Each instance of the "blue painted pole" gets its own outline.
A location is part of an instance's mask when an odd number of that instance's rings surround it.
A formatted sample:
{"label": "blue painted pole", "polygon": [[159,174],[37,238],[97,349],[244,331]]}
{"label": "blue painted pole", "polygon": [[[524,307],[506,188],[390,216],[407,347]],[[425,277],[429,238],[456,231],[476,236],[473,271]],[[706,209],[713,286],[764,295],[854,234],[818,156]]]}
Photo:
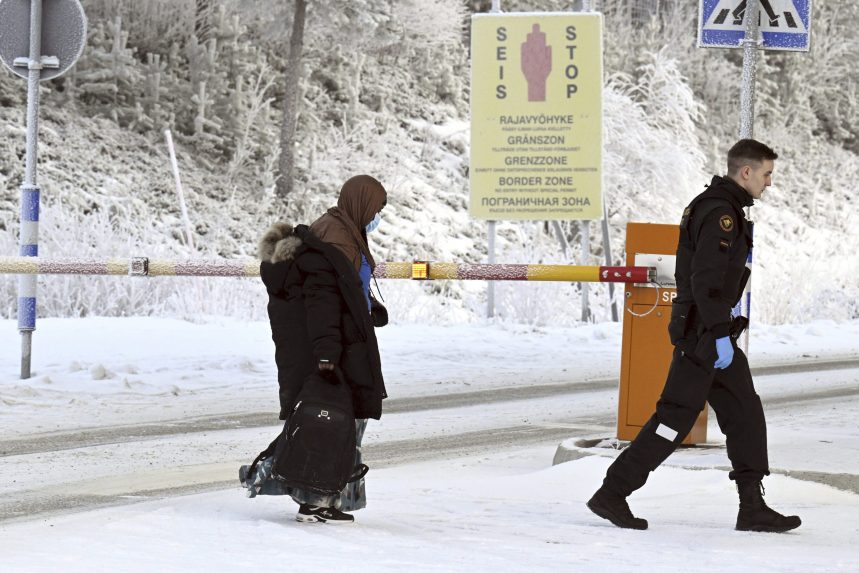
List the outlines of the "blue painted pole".
{"label": "blue painted pole", "polygon": [[[37,177],[37,153],[38,133],[39,87],[41,72],[41,65],[42,0],[31,0],[28,79],[27,122],[25,178],[21,190],[21,227],[19,240],[20,256],[38,256],[38,228],[40,197],[40,188],[36,185]],[[31,375],[32,334],[36,327],[36,297],[37,279],[36,275],[19,276],[18,291],[18,327],[22,337],[21,378],[28,379]]]}
{"label": "blue painted pole", "polygon": [[[40,188],[31,185],[23,184],[21,191],[21,229],[19,243],[19,255],[25,257],[38,257],[38,230],[40,195]],[[28,277],[22,277],[19,281],[19,302],[18,327],[20,332],[32,332],[36,325],[36,274]]]}

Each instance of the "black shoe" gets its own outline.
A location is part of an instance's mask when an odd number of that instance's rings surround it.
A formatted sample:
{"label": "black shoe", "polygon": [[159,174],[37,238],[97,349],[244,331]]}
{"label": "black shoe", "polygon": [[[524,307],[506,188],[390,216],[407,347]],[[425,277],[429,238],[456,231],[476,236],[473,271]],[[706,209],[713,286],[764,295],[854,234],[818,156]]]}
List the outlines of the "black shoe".
{"label": "black shoe", "polygon": [[609,521],[615,525],[622,528],[641,530],[645,530],[649,527],[647,520],[635,517],[631,512],[625,498],[611,492],[601,487],[587,503],[588,508],[597,515]]}
{"label": "black shoe", "polygon": [[331,507],[318,507],[305,504],[301,504],[298,512],[296,516],[296,520],[303,523],[314,523],[316,522],[338,524],[348,524],[354,522],[354,517],[335,508]]}
{"label": "black shoe", "polygon": [[742,531],[769,532],[782,533],[796,528],[801,525],[801,519],[797,516],[785,516],[768,507],[762,498],[765,491],[760,481],[754,482],[738,483],[737,488],[740,499],[739,510],[735,529]]}

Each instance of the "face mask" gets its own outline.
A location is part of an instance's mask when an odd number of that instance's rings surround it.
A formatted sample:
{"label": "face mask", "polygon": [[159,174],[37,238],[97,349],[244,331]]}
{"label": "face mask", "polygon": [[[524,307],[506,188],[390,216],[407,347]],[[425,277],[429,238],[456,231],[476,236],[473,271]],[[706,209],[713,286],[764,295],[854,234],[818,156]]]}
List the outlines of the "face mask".
{"label": "face mask", "polygon": [[367,233],[371,233],[379,226],[381,218],[380,213],[377,213],[374,218],[371,222],[367,224],[365,228]]}

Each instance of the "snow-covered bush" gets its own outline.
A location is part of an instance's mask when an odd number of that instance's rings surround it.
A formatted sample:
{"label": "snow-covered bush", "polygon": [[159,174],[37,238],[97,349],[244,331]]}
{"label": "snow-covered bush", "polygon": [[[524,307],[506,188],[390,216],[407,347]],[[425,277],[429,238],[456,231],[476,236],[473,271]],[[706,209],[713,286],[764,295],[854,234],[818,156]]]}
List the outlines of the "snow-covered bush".
{"label": "snow-covered bush", "polygon": [[[257,279],[194,277],[156,277],[45,275],[38,279],[38,313],[39,317],[130,316],[168,315],[196,321],[202,315],[218,315],[257,319],[265,317],[265,290]],[[57,203],[42,208],[40,227],[40,254],[47,258],[69,258],[85,260],[99,260],[145,256],[151,259],[185,259],[201,255],[179,245],[156,242],[159,235],[150,222],[156,217],[151,213],[124,208],[123,201],[103,206],[87,214],[72,212]],[[0,308],[0,317],[11,318],[15,316],[14,302],[17,298],[17,278],[12,275],[0,275],[0,298],[5,302]],[[13,253],[17,251],[13,232],[0,232],[0,252]],[[9,224],[7,216],[3,223]]]}
{"label": "snow-covered bush", "polygon": [[[486,11],[491,3],[459,1],[320,0],[309,5],[296,154],[296,192],[284,202],[274,195],[286,54],[293,2],[197,2],[85,0],[91,40],[79,65],[63,78],[43,83],[39,182],[43,187],[42,255],[49,256],[253,257],[257,238],[274,219],[309,223],[334,202],[342,181],[361,171],[378,177],[391,192],[381,228],[371,238],[378,260],[486,262],[487,225],[468,216],[468,11]],[[760,53],[756,135],[779,152],[774,187],[751,212],[757,223],[753,318],[773,323],[818,318],[855,318],[857,210],[852,186],[859,172],[855,133],[856,39],[848,34],[859,22],[859,9],[842,3],[820,3],[811,54]],[[623,261],[625,225],[631,220],[675,224],[684,205],[716,174],[724,174],[724,154],[737,136],[740,52],[695,49],[696,3],[659,1],[658,17],[644,19],[623,0],[599,1],[605,13],[604,188],[615,265]],[[210,312],[262,317],[266,297],[255,280],[53,277],[40,278],[40,313],[73,317],[85,314],[167,314],[188,317]],[[18,188],[23,178],[25,82],[0,71],[0,254],[17,254]],[[478,321],[485,312],[486,284],[457,282],[416,283],[381,282],[395,320]],[[567,284],[499,283],[496,292],[499,320],[541,324],[572,324],[581,319],[581,287]],[[550,224],[499,222],[496,246],[497,262],[562,263],[582,261],[580,225],[573,221],[560,224],[569,250],[564,254]],[[198,253],[186,249],[162,132],[165,125],[173,127]],[[574,2],[505,0],[506,11],[568,10]],[[0,274],[0,314],[14,315],[17,279]],[[591,285],[590,301],[595,321],[610,317],[607,285]],[[599,226],[591,224],[588,264],[604,264]],[[198,39],[194,26],[196,6],[207,4],[208,31]]]}

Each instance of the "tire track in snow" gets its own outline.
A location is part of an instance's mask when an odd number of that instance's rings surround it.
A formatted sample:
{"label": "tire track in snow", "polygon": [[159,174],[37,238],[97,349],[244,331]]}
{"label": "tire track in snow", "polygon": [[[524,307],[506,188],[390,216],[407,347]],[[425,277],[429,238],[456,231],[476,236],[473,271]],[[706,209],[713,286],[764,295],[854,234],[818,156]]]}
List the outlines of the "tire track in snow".
{"label": "tire track in snow", "polygon": [[[38,473],[21,466],[21,477],[34,479],[35,488],[23,489],[7,488],[6,495],[0,498],[0,523],[67,513],[231,488],[240,489],[237,480],[237,467],[249,460],[229,460],[221,462],[191,465],[174,464],[144,472],[101,477],[96,479],[38,486]],[[362,448],[369,466],[381,468],[432,460],[441,457],[453,458],[506,449],[556,444],[576,434],[613,433],[615,415],[591,412],[564,423],[539,423],[367,444]],[[167,424],[148,424],[65,433],[22,440],[0,442],[0,449],[6,463],[15,464],[16,456],[90,447],[108,444],[124,444],[203,432],[224,431],[272,425],[274,416],[270,414],[251,413],[237,416],[204,418]],[[615,390],[616,380],[595,380],[586,382],[485,390],[439,396],[429,396],[392,400],[385,406],[388,414],[473,406],[482,404],[543,398]],[[765,401],[769,406],[835,398],[859,396],[859,388],[829,388],[813,392],[803,390],[782,394]],[[755,376],[859,368],[859,361],[841,361],[814,364],[784,365],[754,369]],[[803,476],[803,472],[793,472],[795,478],[831,483],[829,474]],[[838,482],[854,489],[855,476],[841,476]]]}
{"label": "tire track in snow", "polygon": [[[164,422],[145,423],[123,426],[98,427],[71,431],[52,432],[14,440],[0,440],[0,457],[74,449],[92,446],[124,443],[191,433],[274,426],[278,425],[277,414],[272,412],[250,412],[191,418]],[[598,379],[557,384],[530,385],[437,395],[389,399],[384,402],[384,414],[406,413],[526,400],[612,390],[617,390],[618,379]],[[859,368],[859,360],[840,360],[808,362],[751,368],[754,377]],[[812,400],[857,395],[859,389],[841,388],[802,393],[803,399]],[[765,405],[775,406],[797,401],[797,393],[787,393],[780,396],[765,399]]]}

